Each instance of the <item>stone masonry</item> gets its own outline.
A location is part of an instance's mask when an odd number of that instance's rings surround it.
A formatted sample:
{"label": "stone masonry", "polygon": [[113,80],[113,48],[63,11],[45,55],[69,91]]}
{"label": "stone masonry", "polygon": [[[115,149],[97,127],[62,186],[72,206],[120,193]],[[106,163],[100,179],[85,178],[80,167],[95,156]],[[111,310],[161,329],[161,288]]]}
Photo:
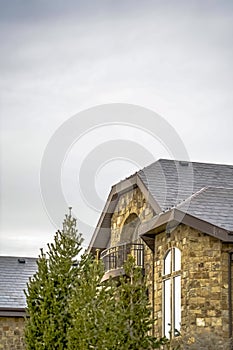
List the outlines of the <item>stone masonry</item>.
{"label": "stone masonry", "polygon": [[3,350],[23,350],[25,349],[24,340],[24,318],[22,317],[0,317],[0,349]]}
{"label": "stone masonry", "polygon": [[[228,252],[233,246],[224,244],[218,239],[203,233],[190,227],[180,224],[168,235],[165,231],[155,235],[155,246],[154,253],[147,247],[145,247],[145,272],[148,283],[150,300],[154,308],[155,326],[155,336],[162,336],[162,316],[163,310],[162,281],[163,263],[166,252],[173,247],[179,248],[181,252],[181,318],[182,322],[181,326],[181,330],[186,332],[197,331],[204,327],[207,330],[212,331],[228,339],[229,334],[228,288]],[[151,219],[155,214],[140,190],[137,188],[120,196],[118,204],[112,216],[111,225],[111,246],[117,245],[120,241],[120,236],[122,228],[126,219],[133,213],[137,215],[141,222]]]}
{"label": "stone masonry", "polygon": [[161,334],[162,330],[162,276],[163,260],[167,250],[172,247],[176,247],[180,249],[182,254],[181,267],[181,285],[182,293],[181,298],[182,318],[181,330],[187,332],[198,331],[202,327],[209,331],[213,331],[227,339],[228,335],[229,320],[228,313],[228,282],[227,278],[228,264],[227,246],[223,246],[221,241],[215,238],[181,224],[173,231],[169,238],[164,231],[156,236],[155,245],[155,284],[154,289],[156,322],[155,327],[157,334]]}
{"label": "stone masonry", "polygon": [[111,223],[111,246],[117,245],[120,241],[120,236],[123,225],[126,220],[130,214],[136,214],[139,218],[141,222],[146,221],[152,218],[154,214],[153,210],[149,204],[146,199],[138,188],[135,189],[124,194],[120,197],[114,213],[113,212]]}
{"label": "stone masonry", "polygon": [[[123,226],[126,220],[130,214],[136,214],[141,222],[144,222],[152,218],[155,214],[152,208],[140,190],[137,188],[128,192],[127,192],[120,197],[114,213],[113,212],[111,223],[111,246],[117,245],[120,241],[120,237]],[[146,272],[150,302],[153,304],[152,295],[153,295],[152,288],[152,258],[153,258],[151,250],[145,245],[145,249],[144,256]]]}

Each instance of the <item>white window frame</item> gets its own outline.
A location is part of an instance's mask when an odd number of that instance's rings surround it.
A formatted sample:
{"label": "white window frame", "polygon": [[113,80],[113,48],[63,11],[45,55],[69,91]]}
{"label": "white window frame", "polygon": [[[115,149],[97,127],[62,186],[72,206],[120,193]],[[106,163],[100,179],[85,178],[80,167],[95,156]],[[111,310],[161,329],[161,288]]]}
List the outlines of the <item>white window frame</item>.
{"label": "white window frame", "polygon": [[[178,335],[180,330],[181,318],[181,251],[176,247],[171,247],[166,253],[163,260],[163,276],[162,280],[163,296],[163,309],[162,313],[163,317],[163,335],[168,338],[172,338]],[[178,281],[178,283],[175,282]]]}

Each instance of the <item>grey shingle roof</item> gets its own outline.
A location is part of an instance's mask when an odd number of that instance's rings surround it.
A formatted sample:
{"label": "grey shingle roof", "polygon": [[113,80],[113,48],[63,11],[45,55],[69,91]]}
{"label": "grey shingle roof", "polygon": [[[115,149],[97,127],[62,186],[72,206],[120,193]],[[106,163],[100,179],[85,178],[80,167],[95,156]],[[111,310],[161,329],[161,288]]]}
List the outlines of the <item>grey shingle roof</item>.
{"label": "grey shingle roof", "polygon": [[[232,193],[233,185],[233,165],[217,164],[160,159],[117,184],[113,186],[90,243],[89,250],[93,248],[99,248],[104,249],[110,243],[111,228],[111,216],[115,209],[120,194],[128,190],[132,190],[133,186],[138,186],[143,193],[149,194],[148,199],[155,213],[154,219],[171,209],[176,208],[186,213],[187,203],[185,205],[184,201],[191,197],[193,201],[188,213],[192,216],[226,230],[232,231],[233,227]],[[197,193],[207,187],[212,187],[212,189],[205,190],[202,195]],[[149,229],[150,224],[145,229]],[[222,188],[221,190],[213,188]],[[193,196],[195,192],[197,197]]]}
{"label": "grey shingle roof", "polygon": [[[24,293],[24,289],[26,289],[26,284],[30,278],[37,270],[36,258],[22,258],[5,256],[1,256],[0,259],[0,309],[22,309],[26,307],[26,301]],[[20,263],[18,259],[24,260],[26,263]]]}
{"label": "grey shingle roof", "polygon": [[233,231],[233,188],[213,187],[206,187],[201,190],[189,198],[189,199],[177,206],[177,210],[178,209],[184,212],[202,220],[229,231]]}
{"label": "grey shingle roof", "polygon": [[159,205],[162,211],[177,205],[182,201],[189,197],[194,193],[207,186],[233,188],[233,165],[228,165],[192,162],[185,162],[173,160],[160,159],[160,160],[139,171],[138,175],[141,179]]}

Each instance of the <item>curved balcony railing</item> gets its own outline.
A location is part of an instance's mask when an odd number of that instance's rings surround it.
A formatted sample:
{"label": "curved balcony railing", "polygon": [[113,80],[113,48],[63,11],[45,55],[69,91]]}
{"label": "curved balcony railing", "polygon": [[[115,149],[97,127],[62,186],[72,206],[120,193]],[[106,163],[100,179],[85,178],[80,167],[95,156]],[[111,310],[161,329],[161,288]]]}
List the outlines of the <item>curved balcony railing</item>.
{"label": "curved balcony railing", "polygon": [[144,245],[139,243],[125,243],[112,247],[111,247],[101,252],[100,258],[103,260],[104,265],[105,269],[105,273],[109,272],[123,269],[124,264],[127,260],[129,254],[134,257],[135,263],[135,265],[139,267],[144,268]]}

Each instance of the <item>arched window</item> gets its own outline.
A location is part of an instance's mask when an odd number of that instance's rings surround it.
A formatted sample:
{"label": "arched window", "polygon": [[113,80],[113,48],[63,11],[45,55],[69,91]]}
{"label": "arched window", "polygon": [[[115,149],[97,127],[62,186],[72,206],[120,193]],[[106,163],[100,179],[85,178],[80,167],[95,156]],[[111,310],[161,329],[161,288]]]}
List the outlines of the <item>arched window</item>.
{"label": "arched window", "polygon": [[181,251],[177,248],[173,246],[166,254],[164,258],[163,265],[163,333],[167,338],[174,337],[180,331],[181,317]]}
{"label": "arched window", "polygon": [[133,213],[128,216],[128,217],[125,221],[122,229],[120,239],[120,243],[131,242],[133,242],[137,240],[138,238],[138,227],[140,223],[140,219],[139,218],[136,214]]}

